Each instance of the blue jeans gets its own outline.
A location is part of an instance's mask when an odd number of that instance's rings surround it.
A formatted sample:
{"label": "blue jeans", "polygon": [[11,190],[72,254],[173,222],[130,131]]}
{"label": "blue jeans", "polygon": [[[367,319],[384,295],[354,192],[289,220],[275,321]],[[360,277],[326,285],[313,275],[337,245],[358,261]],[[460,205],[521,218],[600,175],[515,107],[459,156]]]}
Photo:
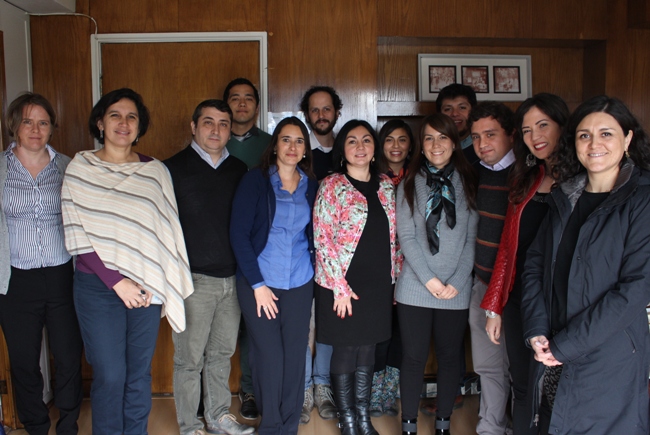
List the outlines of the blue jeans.
{"label": "blue jeans", "polygon": [[181,434],[188,434],[203,428],[203,424],[197,417],[197,411],[201,395],[201,372],[203,372],[203,394],[204,414],[207,425],[216,425],[219,418],[228,413],[231,402],[231,394],[229,386],[229,377],[231,369],[230,359],[235,352],[241,312],[235,288],[235,276],[221,278],[193,273],[194,293],[185,300],[186,330],[180,333],[171,332],[174,345],[174,391],[177,416]]}
{"label": "blue jeans", "polygon": [[151,365],[159,329],[161,310],[161,305],[152,305],[147,308],[128,309],[112,289],[108,289],[96,275],[76,271],[74,279],[74,300],[86,354],[86,358],[93,368],[93,381],[91,391],[92,423],[92,434],[97,435],[138,435],[147,434],[147,426],[151,405]]}
{"label": "blue jeans", "polygon": [[309,388],[314,384],[319,385],[330,385],[330,365],[332,353],[332,346],[316,342],[315,343],[316,351],[315,356],[313,359],[313,371],[312,368],[312,354],[311,349],[307,345],[305,380],[305,390]]}

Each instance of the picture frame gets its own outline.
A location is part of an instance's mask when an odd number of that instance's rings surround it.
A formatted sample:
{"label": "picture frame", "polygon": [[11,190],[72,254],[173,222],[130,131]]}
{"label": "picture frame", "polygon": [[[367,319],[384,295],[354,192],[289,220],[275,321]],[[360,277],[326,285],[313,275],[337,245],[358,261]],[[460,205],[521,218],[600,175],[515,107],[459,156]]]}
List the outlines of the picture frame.
{"label": "picture frame", "polygon": [[465,84],[473,88],[479,101],[489,100],[498,101],[522,101],[532,96],[531,55],[484,55],[462,54],[418,54],[418,65],[419,101],[435,101],[441,89],[450,84],[455,83]]}

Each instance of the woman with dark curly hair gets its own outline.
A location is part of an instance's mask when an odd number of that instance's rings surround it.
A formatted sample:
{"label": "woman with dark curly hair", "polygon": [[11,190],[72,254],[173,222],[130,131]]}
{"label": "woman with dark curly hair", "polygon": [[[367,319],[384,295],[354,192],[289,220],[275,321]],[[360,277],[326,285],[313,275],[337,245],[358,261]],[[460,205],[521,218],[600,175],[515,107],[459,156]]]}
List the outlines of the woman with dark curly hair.
{"label": "woman with dark curly hair", "polygon": [[549,210],[528,253],[522,278],[523,286],[522,299],[523,335],[535,353],[535,359],[543,364],[536,374],[534,397],[541,397],[540,421],[542,433],[567,434],[646,434],[648,429],[648,368],[650,364],[650,337],[646,307],[650,299],[650,226],[647,219],[650,214],[650,145],[647,135],[625,105],[619,100],[604,95],[587,100],[579,106],[569,119],[553,172],[560,184],[549,195]]}
{"label": "woman with dark curly hair", "polygon": [[524,101],[514,114],[517,133],[514,149],[516,160],[510,176],[510,201],[493,273],[481,306],[488,313],[486,330],[492,342],[498,345],[502,328],[507,339],[505,343],[509,361],[509,368],[514,396],[513,401],[513,428],[515,435],[531,434],[536,433],[536,428],[531,428],[532,411],[530,397],[527,393],[530,367],[533,362],[533,353],[525,344],[523,338],[521,311],[521,278],[528,248],[532,242],[548,209],[545,199],[554,183],[551,171],[553,153],[556,149],[569,115],[568,106],[559,96],[546,93],[540,93]]}

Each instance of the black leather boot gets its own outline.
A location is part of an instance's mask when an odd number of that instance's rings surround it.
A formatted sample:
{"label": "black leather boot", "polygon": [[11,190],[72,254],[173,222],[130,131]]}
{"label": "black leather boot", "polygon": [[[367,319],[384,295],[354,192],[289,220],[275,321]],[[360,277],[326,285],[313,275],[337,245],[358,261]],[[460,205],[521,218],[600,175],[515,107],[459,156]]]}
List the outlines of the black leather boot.
{"label": "black leather boot", "polygon": [[359,435],[357,428],[355,402],[355,373],[343,374],[336,374],[330,373],[331,383],[335,403],[338,408],[338,417],[339,421],[338,425],[342,435]]}
{"label": "black leather boot", "polygon": [[356,398],[357,424],[359,435],[379,435],[372,424],[369,412],[369,408],[374,366],[358,366],[356,372],[355,392]]}
{"label": "black leather boot", "polygon": [[412,419],[408,420],[402,419],[402,435],[415,435],[417,432],[417,419]]}
{"label": "black leather boot", "polygon": [[436,418],[435,424],[436,430],[436,435],[451,435],[450,428],[450,418]]}

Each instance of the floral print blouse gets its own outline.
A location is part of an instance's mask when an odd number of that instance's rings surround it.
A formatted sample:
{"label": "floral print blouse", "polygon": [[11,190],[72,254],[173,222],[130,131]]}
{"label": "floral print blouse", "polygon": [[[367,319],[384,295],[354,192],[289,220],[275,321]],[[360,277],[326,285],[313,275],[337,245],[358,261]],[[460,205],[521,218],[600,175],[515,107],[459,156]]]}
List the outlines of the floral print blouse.
{"label": "floral print blouse", "polygon": [[[316,252],[316,262],[315,281],[321,286],[333,290],[335,299],[339,299],[349,296],[352,291],[345,278],[356,248],[366,223],[368,210],[366,198],[349,181],[344,174],[336,173],[324,179],[319,189],[313,213],[314,241]],[[403,259],[396,236],[395,191],[392,181],[385,175],[380,175],[380,183],[378,197],[388,217],[390,234],[392,269],[391,273],[394,284],[401,269]]]}

